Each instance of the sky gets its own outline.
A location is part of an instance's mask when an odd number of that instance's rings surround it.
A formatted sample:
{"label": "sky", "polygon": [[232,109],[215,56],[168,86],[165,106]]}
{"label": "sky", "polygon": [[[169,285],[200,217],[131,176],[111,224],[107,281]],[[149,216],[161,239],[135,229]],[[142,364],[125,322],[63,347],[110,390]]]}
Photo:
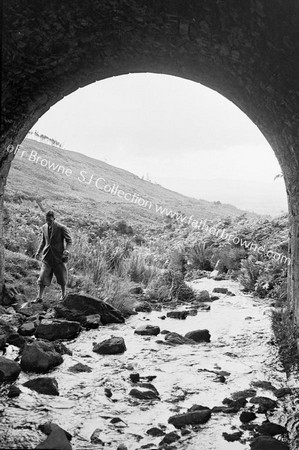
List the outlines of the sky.
{"label": "sky", "polygon": [[85,154],[149,179],[171,189],[196,198],[220,201],[265,214],[277,214],[286,209],[286,198],[283,179],[273,180],[281,170],[273,151],[261,132],[242,111],[231,102],[216,92],[198,83],[171,76],[152,74],[132,74],[123,76],[114,77],[86,86],[69,95],[52,107],[35,125],[33,129],[61,142],[65,148]]}

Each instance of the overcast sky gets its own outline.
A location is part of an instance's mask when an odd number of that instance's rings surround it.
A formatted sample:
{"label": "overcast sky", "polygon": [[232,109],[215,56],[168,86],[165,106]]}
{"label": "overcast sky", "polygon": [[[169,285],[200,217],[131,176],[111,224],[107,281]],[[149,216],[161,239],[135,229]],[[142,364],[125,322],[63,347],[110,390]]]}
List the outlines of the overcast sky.
{"label": "overcast sky", "polygon": [[[223,184],[226,180],[244,182],[254,184],[265,183],[282,193],[281,199],[285,198],[283,181],[273,179],[281,170],[273,151],[257,127],[235,105],[219,94],[197,83],[170,76],[147,74],[133,74],[104,80],[78,90],[55,105],[40,119],[33,129],[45,134],[63,143],[64,147],[104,161],[132,172],[140,176],[148,176],[152,180],[191,196],[209,199],[209,192],[198,192],[197,181],[202,187],[203,180],[215,180],[213,196],[217,195],[217,179],[219,186],[219,199],[225,202]],[[226,202],[231,202],[228,193]]]}

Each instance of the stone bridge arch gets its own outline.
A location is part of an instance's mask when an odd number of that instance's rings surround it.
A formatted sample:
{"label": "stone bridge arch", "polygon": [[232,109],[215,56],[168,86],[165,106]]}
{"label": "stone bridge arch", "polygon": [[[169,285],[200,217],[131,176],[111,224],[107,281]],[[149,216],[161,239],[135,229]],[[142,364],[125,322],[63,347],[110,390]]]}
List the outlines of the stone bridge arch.
{"label": "stone bridge arch", "polygon": [[[282,168],[287,190],[290,218],[289,275],[288,292],[289,303],[299,323],[299,3],[293,0],[3,0],[2,63],[2,91],[0,167],[0,199],[2,212],[4,189],[13,154],[6,151],[7,146],[19,144],[38,119],[54,104],[73,91],[88,84],[108,77],[135,72],[150,72],[174,75],[199,82],[217,91],[237,105],[259,128],[271,145]],[[0,224],[0,292],[2,292],[4,255],[2,217],[1,213]]]}

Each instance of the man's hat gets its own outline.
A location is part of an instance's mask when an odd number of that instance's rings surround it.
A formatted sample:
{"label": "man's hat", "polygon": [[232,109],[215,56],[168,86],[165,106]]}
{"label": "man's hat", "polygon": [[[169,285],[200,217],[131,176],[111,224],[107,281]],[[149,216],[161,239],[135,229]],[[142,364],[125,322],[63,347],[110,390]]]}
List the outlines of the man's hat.
{"label": "man's hat", "polygon": [[54,218],[55,218],[55,216],[54,211],[50,210],[46,213],[46,217],[50,217],[50,216]]}

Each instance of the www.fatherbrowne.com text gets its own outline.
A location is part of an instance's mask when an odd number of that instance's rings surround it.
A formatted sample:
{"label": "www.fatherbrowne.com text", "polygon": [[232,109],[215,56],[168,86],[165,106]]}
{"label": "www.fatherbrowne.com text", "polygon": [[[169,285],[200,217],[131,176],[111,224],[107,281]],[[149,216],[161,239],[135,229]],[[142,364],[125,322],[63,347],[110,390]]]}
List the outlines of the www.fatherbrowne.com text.
{"label": "www.fatherbrowne.com text", "polygon": [[[239,245],[244,248],[258,253],[260,255],[266,255],[266,257],[271,258],[279,262],[291,264],[290,258],[280,253],[269,250],[263,245],[259,246],[254,242],[245,240],[233,234],[229,234],[225,229],[207,225],[207,219],[203,220],[196,220],[193,215],[188,217],[179,212],[175,212],[161,205],[155,204],[155,211],[157,214],[164,215],[179,222],[190,226],[195,229],[204,231],[212,235],[222,238],[235,245]],[[94,185],[96,189],[100,190],[111,195],[113,195],[144,208],[151,210],[153,209],[153,204],[150,200],[146,200],[136,193],[126,192],[120,188],[118,184],[113,182],[107,183],[103,177],[97,177],[95,174],[87,175],[87,171],[81,170],[77,179],[81,183],[88,185]],[[22,159],[25,153],[30,161],[50,170],[61,174],[70,177],[73,173],[72,169],[66,167],[52,162],[41,156],[33,149],[28,157],[27,151],[21,149],[22,145],[15,146],[11,145],[7,147],[7,152],[16,154],[20,151]]]}

